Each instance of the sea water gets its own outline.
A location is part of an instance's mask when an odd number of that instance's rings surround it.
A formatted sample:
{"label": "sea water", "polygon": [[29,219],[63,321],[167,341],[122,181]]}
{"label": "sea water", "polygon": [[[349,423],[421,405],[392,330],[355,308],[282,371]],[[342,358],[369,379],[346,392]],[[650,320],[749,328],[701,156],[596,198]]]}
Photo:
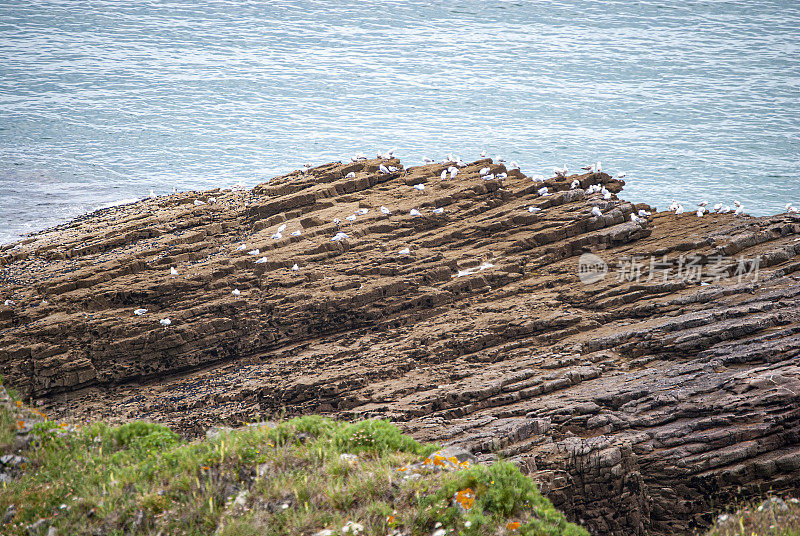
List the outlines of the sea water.
{"label": "sea water", "polygon": [[760,216],[780,212],[788,201],[800,206],[800,4],[796,1],[674,1],[419,1],[261,0],[257,1],[5,0],[0,4],[0,244],[106,205],[174,191],[243,184],[251,186],[286,171],[395,147],[405,166],[418,164],[424,155],[438,160],[451,151],[466,160],[477,159],[481,150],[519,162],[524,173],[551,175],[553,167],[566,164],[571,171],[600,159],[606,172],[627,172],[624,198],[665,208],[674,197],[690,210],[700,201],[744,204],[747,212]]}

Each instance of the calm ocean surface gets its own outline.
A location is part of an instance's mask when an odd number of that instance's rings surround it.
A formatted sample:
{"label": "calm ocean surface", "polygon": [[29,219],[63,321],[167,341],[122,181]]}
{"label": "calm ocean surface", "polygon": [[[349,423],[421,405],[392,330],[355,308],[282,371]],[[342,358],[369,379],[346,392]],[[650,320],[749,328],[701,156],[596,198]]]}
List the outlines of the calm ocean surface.
{"label": "calm ocean surface", "polygon": [[572,171],[599,158],[607,171],[627,171],[626,199],[667,206],[673,197],[691,206],[705,198],[730,204],[738,198],[754,216],[781,212],[786,202],[800,203],[800,1],[494,1],[278,1],[3,0],[0,4],[0,244],[105,205],[170,191],[257,183],[307,163],[319,164],[396,146],[405,165],[417,165],[424,154],[439,159],[449,151],[474,160],[482,148],[520,162],[523,172],[551,174],[553,166],[567,164]]}

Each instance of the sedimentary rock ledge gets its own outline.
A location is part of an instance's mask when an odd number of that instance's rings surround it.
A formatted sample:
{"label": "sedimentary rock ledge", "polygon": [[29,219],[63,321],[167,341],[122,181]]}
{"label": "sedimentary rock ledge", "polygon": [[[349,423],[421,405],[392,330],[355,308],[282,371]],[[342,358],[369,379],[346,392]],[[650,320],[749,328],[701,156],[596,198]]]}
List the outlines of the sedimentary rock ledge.
{"label": "sedimentary rock ledge", "polygon": [[[761,218],[657,212],[618,198],[624,183],[601,173],[536,181],[487,159],[463,167],[455,179],[440,180],[441,164],[404,169],[398,160],[368,160],[345,164],[334,163],[279,177],[248,191],[186,192],[98,212],[0,250],[0,299],[14,302],[0,308],[0,368],[9,383],[62,418],[153,419],[192,435],[219,421],[234,423],[280,412],[389,417],[420,439],[458,443],[486,459],[499,455],[514,459],[535,477],[556,506],[597,534],[676,534],[711,521],[710,510],[737,497],[800,488],[800,217],[792,214]],[[579,279],[578,258],[591,251],[608,264],[607,276],[587,285]],[[478,173],[485,166],[506,179],[484,180]],[[398,168],[397,172],[380,173],[379,164]],[[589,191],[599,183],[612,195]],[[631,221],[640,210],[653,213]]]}

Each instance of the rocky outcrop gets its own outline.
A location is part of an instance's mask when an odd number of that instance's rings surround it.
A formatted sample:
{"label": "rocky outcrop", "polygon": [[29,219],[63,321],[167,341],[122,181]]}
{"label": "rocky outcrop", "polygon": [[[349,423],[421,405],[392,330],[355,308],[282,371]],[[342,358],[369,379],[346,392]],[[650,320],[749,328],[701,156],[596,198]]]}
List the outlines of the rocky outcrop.
{"label": "rocky outcrop", "polygon": [[[484,460],[499,455],[518,461],[559,508],[597,534],[676,534],[712,522],[711,509],[737,498],[800,487],[800,216],[757,217],[656,213],[632,222],[631,215],[651,208],[618,199],[623,183],[601,172],[539,182],[485,159],[462,168],[455,179],[440,180],[441,164],[403,169],[398,161],[336,163],[276,178],[249,191],[188,192],[100,211],[0,250],[1,299],[15,302],[0,308],[0,368],[10,384],[61,418],[153,419],[193,435],[218,422],[234,424],[280,413],[390,418],[420,439],[454,443]],[[589,251],[606,263],[607,275],[591,283],[580,282],[579,261]],[[508,178],[483,180],[478,171],[486,166]],[[602,184],[611,195],[586,191],[594,184]],[[381,174],[379,163],[399,170]]]}

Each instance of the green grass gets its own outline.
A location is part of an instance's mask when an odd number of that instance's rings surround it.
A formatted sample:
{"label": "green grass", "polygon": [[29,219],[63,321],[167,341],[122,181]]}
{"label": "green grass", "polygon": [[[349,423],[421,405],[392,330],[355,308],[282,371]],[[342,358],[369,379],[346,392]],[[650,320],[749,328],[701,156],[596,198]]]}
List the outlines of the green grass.
{"label": "green grass", "polygon": [[[424,461],[438,447],[418,443],[386,421],[338,422],[314,415],[281,422],[277,427],[243,428],[209,439],[187,442],[164,426],[139,421],[112,428],[99,422],[62,437],[58,425],[46,422],[35,425],[40,438],[25,454],[32,462],[24,476],[0,489],[0,514],[13,503],[19,512],[9,524],[0,527],[1,534],[24,535],[28,525],[43,518],[61,534],[122,533],[199,535],[203,534],[288,536],[309,535],[327,527],[338,535],[348,520],[363,525],[363,535],[386,535],[394,532],[430,536],[440,523],[447,534],[471,536],[504,534],[543,535],[587,535],[584,530],[566,520],[513,465],[504,462],[449,471],[434,471],[429,457],[421,478],[406,479],[410,465]],[[475,492],[474,502],[467,511],[452,499],[468,488]],[[0,423],[14,434],[7,408],[1,408]],[[516,532],[506,527],[509,522],[521,523]],[[358,455],[355,461],[340,458],[345,453]]]}

